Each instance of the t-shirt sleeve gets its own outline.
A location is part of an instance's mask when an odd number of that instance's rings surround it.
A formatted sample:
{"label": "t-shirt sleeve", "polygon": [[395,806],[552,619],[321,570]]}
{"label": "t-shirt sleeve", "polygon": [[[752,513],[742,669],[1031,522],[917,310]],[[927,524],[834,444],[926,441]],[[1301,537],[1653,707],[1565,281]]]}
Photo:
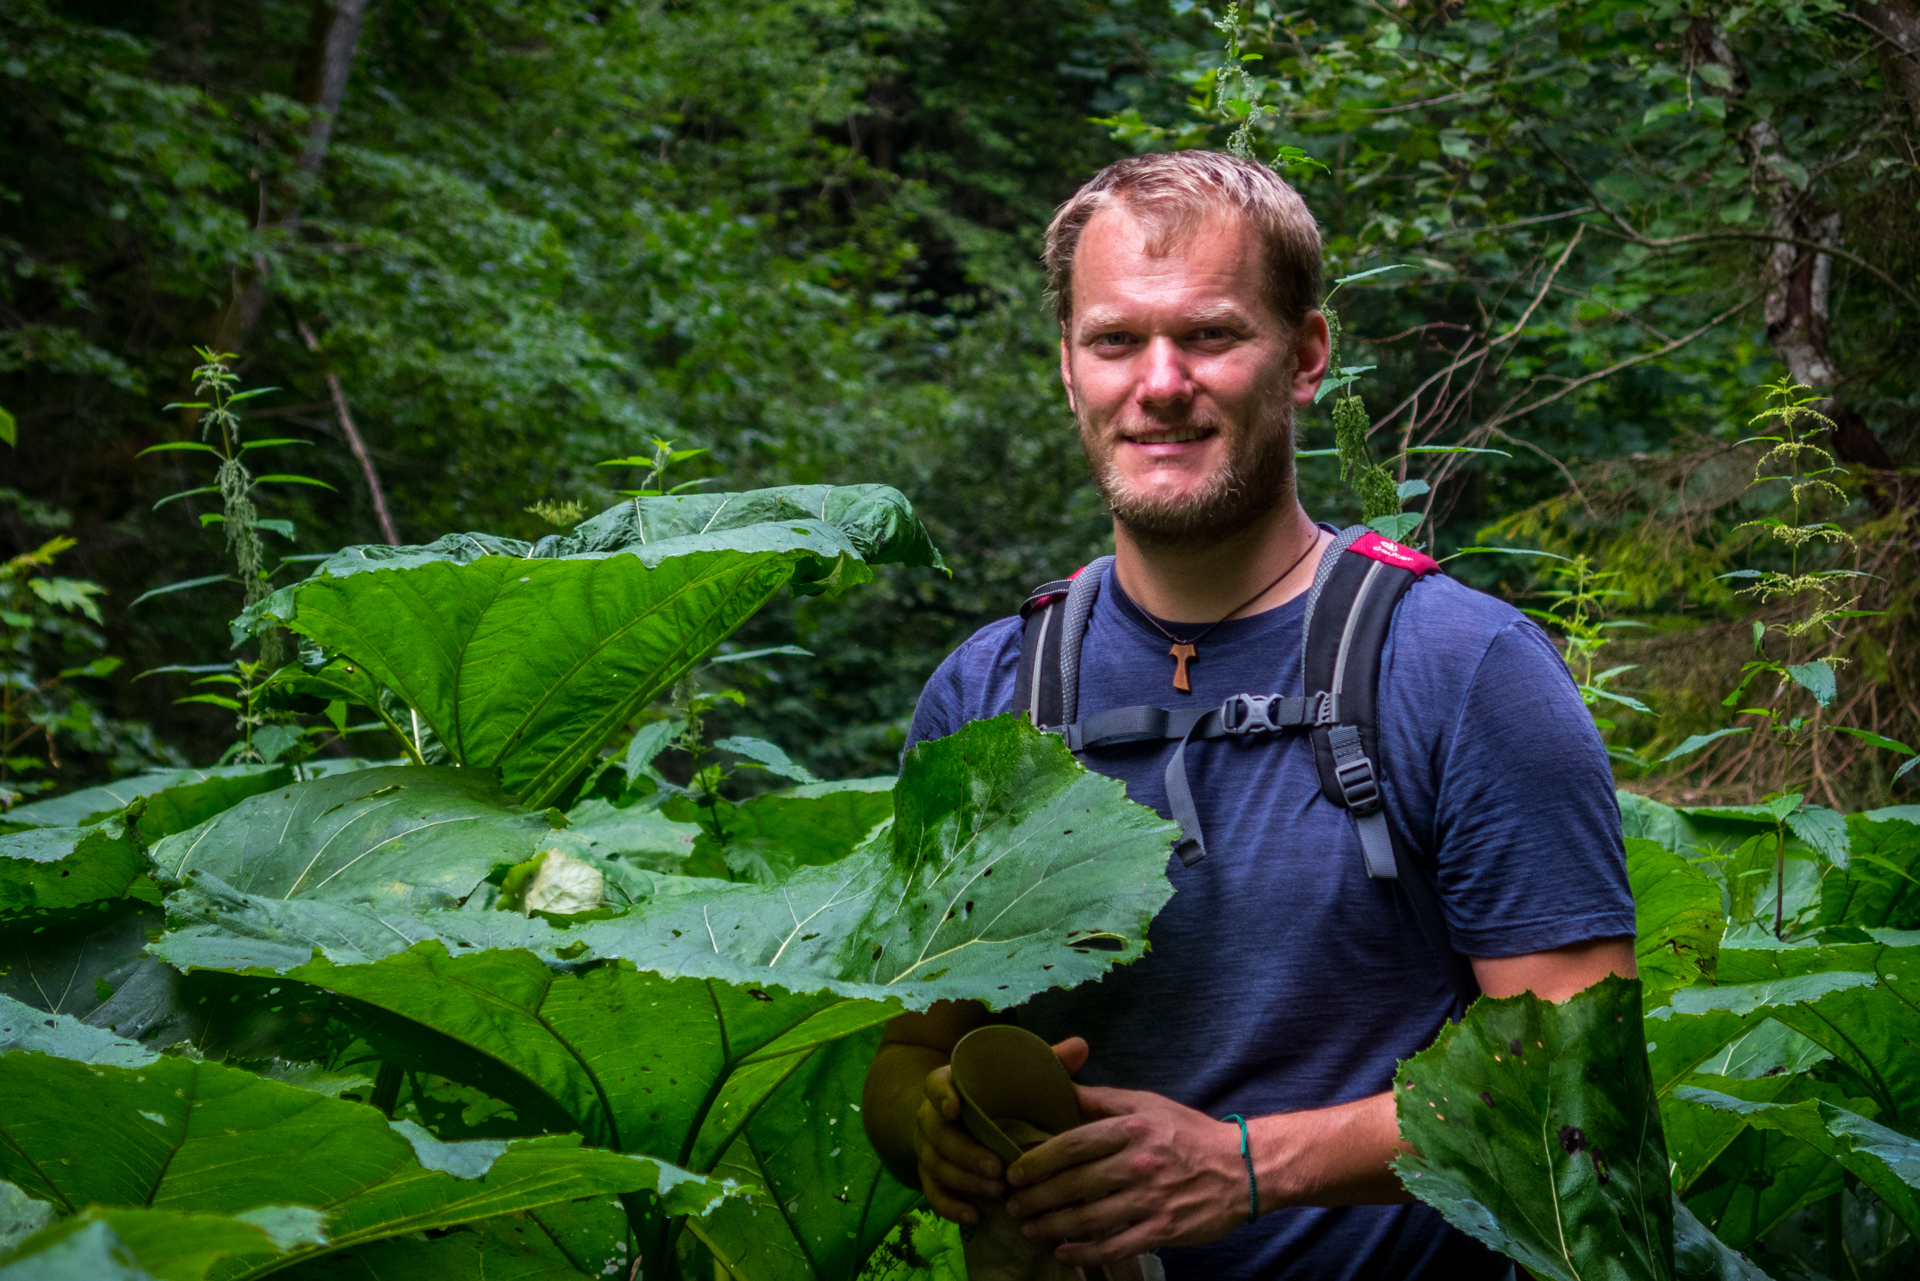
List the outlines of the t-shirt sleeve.
{"label": "t-shirt sleeve", "polygon": [[1620,816],[1604,745],[1557,651],[1534,624],[1515,620],[1495,634],[1474,674],[1444,758],[1435,812],[1440,883],[1453,944],[1467,956],[1492,958],[1520,955],[1635,932],[1633,901],[1626,877]]}
{"label": "t-shirt sleeve", "polygon": [[910,724],[906,746],[910,750],[916,743],[955,734],[969,721],[995,716],[1009,709],[1018,668],[1021,621],[1017,617],[995,621],[974,634],[942,662],[922,690]]}
{"label": "t-shirt sleeve", "polygon": [[921,742],[947,736],[957,731],[966,720],[963,713],[962,656],[964,650],[957,650],[943,661],[924,687],[917,701],[908,732],[906,745],[909,749]]}

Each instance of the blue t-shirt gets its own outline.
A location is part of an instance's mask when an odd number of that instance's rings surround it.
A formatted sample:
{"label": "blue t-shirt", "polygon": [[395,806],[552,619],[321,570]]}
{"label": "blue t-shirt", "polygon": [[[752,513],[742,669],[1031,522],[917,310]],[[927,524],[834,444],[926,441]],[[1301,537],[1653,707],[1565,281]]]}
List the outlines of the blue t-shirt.
{"label": "blue t-shirt", "polygon": [[[1049,1041],[1080,1034],[1092,1048],[1081,1082],[1153,1091],[1214,1116],[1283,1113],[1347,1102],[1389,1090],[1397,1064],[1431,1043],[1451,1008],[1451,990],[1401,890],[1367,877],[1351,817],[1323,797],[1309,739],[1292,734],[1201,741],[1188,748],[1188,770],[1209,853],[1191,868],[1170,857],[1168,875],[1176,891],[1151,926],[1149,953],[1092,984],[1044,993],[1016,1012],[1017,1020]],[[1543,632],[1511,606],[1437,574],[1416,582],[1399,606],[1383,657],[1380,691],[1385,802],[1392,822],[1436,857],[1452,944],[1467,957],[1507,957],[1635,932],[1617,807],[1605,750],[1563,663]],[[1162,1250],[1169,1281],[1292,1278],[1466,1279],[1503,1276],[1508,1264],[1421,1205],[1282,1209],[1209,1245]],[[1264,613],[1224,623],[1199,644],[1188,696],[1174,690],[1167,642],[1107,575],[1081,651],[1080,716],[1131,705],[1216,705],[1233,692],[1301,694],[1304,595]],[[924,690],[912,721],[910,743],[938,737],[1011,709],[1022,627],[1016,617],[985,626],[943,662]],[[1123,780],[1133,800],[1168,814],[1163,774],[1173,744],[1159,741],[1085,753],[1087,766]]]}

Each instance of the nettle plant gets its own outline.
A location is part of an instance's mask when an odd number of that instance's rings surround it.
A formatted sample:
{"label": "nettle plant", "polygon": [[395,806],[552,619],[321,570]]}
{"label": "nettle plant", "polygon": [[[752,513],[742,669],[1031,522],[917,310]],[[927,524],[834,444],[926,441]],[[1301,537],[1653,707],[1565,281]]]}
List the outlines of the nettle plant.
{"label": "nettle plant", "polygon": [[[904,498],[883,486],[813,486],[730,494],[638,497],[538,543],[464,533],[424,546],[347,548],[302,581],[256,597],[233,626],[236,643],[284,627],[303,648],[260,687],[283,707],[366,709],[405,743],[406,762],[247,763],[150,775],[13,809],[0,842],[0,1095],[0,1273],[114,1278],[417,1276],[846,1278],[920,1201],[882,1171],[861,1130],[860,1084],[883,1022],[941,999],[975,999],[999,1010],[1140,956],[1150,918],[1164,901],[1171,826],[1014,717],[912,751],[898,779],[811,782],[742,799],[726,782],[746,770],[812,779],[772,743],[703,737],[701,671],[755,656],[716,651],[776,591],[840,592],[868,579],[875,564],[941,565]],[[655,761],[673,749],[694,754],[691,784],[670,784]]]}
{"label": "nettle plant", "polygon": [[[293,543],[297,531],[291,519],[263,516],[255,499],[260,487],[289,485],[333,488],[317,478],[289,472],[254,474],[247,457],[312,442],[285,436],[246,438],[240,405],[278,389],[270,387],[242,389],[229,363],[235,354],[195,347],[201,362],[193,371],[193,391],[200,399],[170,404],[164,408],[193,413],[198,437],[165,442],[142,450],[139,457],[155,454],[206,455],[214,467],[212,482],[169,493],[153,504],[156,509],[210,495],[218,499],[219,510],[194,513],[201,529],[219,527],[234,569],[175,582],[149,591],[132,601],[131,609],[155,598],[225,584],[240,584],[248,608],[271,593],[275,576],[303,562],[325,559],[324,555],[285,555],[271,568],[263,532]],[[165,665],[140,675],[188,675],[196,691],[174,701],[216,706],[234,713],[237,739],[221,762],[272,764],[283,759],[296,762],[320,749],[325,741],[280,713],[263,694],[263,685],[287,658],[283,632],[268,626],[252,637],[254,655],[217,663]],[[345,723],[335,719],[335,736],[345,734]]]}

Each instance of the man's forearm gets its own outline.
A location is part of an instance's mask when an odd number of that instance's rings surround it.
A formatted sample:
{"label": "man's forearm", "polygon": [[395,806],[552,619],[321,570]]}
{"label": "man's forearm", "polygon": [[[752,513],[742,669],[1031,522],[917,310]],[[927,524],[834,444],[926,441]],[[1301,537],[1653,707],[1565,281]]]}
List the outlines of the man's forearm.
{"label": "man's forearm", "polygon": [[886,1168],[908,1187],[918,1189],[920,1185],[913,1139],[914,1121],[928,1074],[948,1062],[948,1055],[931,1047],[890,1041],[882,1044],[870,1067],[863,1090],[862,1112],[867,1135]]}
{"label": "man's forearm", "polygon": [[1255,1118],[1248,1125],[1263,1213],[1290,1206],[1331,1206],[1402,1203],[1412,1199],[1387,1164],[1396,1154],[1410,1150],[1399,1141],[1393,1094],[1389,1091],[1345,1104],[1321,1109]]}

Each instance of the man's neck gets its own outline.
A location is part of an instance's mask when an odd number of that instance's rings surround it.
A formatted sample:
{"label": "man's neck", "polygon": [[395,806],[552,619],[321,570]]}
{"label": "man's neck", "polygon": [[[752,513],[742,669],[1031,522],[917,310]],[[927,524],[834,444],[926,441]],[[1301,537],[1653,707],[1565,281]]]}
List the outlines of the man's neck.
{"label": "man's neck", "polygon": [[[1137,540],[1117,521],[1115,527],[1115,567],[1121,587],[1140,608],[1169,622],[1214,623],[1238,607],[1241,618],[1276,607],[1304,592],[1311,584],[1317,557],[1303,552],[1329,538],[1291,497],[1270,515],[1229,540],[1202,544],[1172,545]],[[1273,580],[1294,565],[1281,582]]]}

